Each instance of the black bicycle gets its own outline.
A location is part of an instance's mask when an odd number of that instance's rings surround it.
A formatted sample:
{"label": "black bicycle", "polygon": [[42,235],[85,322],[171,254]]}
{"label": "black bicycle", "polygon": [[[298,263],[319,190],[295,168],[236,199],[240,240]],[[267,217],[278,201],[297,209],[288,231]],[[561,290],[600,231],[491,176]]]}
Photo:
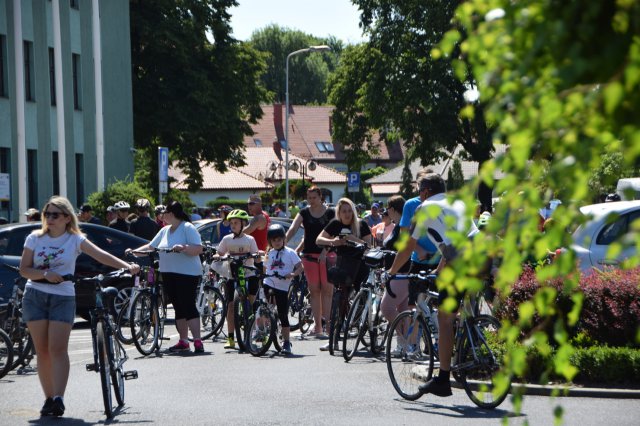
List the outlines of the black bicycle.
{"label": "black bicycle", "polygon": [[[26,279],[20,276],[14,280],[12,294],[5,304],[0,305],[0,329],[4,330],[11,340],[13,349],[13,359],[10,368],[11,371],[21,365],[21,368],[19,372],[28,367],[34,356],[34,348],[32,339],[28,329],[22,319],[22,302],[26,281]],[[19,268],[4,264],[4,267],[19,273]]]}
{"label": "black bicycle", "polygon": [[105,275],[99,275],[89,278],[78,278],[71,275],[63,276],[65,280],[75,281],[77,286],[87,283],[94,285],[96,306],[90,312],[90,319],[94,362],[86,365],[86,370],[100,373],[104,407],[107,418],[112,418],[114,413],[112,400],[111,387],[113,388],[118,407],[123,407],[125,394],[124,381],[139,378],[136,370],[124,371],[124,364],[128,359],[125,349],[115,336],[115,328],[113,319],[115,311],[114,300],[118,293],[118,289],[114,287],[102,287],[111,281],[129,278],[132,277],[125,268]]}
{"label": "black bicycle", "polygon": [[306,333],[309,329],[314,320],[310,300],[310,294],[305,274],[303,273],[294,278],[289,286],[288,295],[288,315],[291,331],[300,330],[302,334]]}
{"label": "black bicycle", "polygon": [[[257,357],[264,355],[273,343],[277,352],[281,352],[283,347],[281,324],[279,320],[275,295],[270,287],[265,293],[264,287],[260,284],[258,296],[254,305],[256,307],[252,322],[247,337],[247,349],[252,355]],[[282,279],[287,279],[276,272],[272,274],[259,274],[261,280],[267,277],[274,277]]]}

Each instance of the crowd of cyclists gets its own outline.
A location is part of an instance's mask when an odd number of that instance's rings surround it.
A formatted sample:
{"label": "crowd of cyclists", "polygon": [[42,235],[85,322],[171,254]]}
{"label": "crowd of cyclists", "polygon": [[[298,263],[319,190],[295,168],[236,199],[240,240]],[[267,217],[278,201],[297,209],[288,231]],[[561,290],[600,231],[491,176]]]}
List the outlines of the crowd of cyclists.
{"label": "crowd of cyclists", "polygon": [[[391,322],[414,304],[416,295],[411,292],[408,280],[395,278],[395,274],[427,271],[436,274],[458,255],[446,233],[450,228],[460,231],[471,222],[470,236],[477,232],[475,222],[464,220],[464,206],[460,202],[450,203],[445,196],[445,185],[442,177],[426,168],[418,173],[416,181],[417,196],[408,200],[399,195],[390,197],[385,206],[375,202],[366,216],[360,217],[357,206],[348,198],[341,198],[333,209],[324,203],[322,192],[316,185],[309,188],[306,195],[306,206],[298,211],[287,233],[281,225],[272,223],[258,195],[249,196],[246,210],[221,206],[218,227],[219,242],[213,262],[225,257],[253,254],[261,256],[256,260],[252,257],[245,259],[248,299],[253,304],[260,286],[260,273],[264,274],[264,286],[274,293],[284,342],[281,354],[290,355],[292,351],[288,318],[288,290],[293,278],[304,273],[308,286],[314,326],[307,335],[323,340],[328,338],[334,285],[350,287],[356,291],[369,275],[369,268],[362,260],[362,249],[377,246],[390,251],[397,251],[396,243],[406,234],[408,241],[396,256],[385,256],[386,286],[380,309],[387,321]],[[59,268],[70,268],[72,259],[59,263],[55,256],[40,261],[35,241],[44,238],[55,239],[67,234],[76,236],[70,252],[77,256],[83,250],[105,263],[128,268],[135,274],[139,266],[108,258],[79,235],[77,221],[97,222],[90,206],[82,206],[77,219],[68,203],[55,196],[44,206],[43,227],[26,241],[20,272],[28,280],[25,296],[27,316],[38,354],[38,368],[46,400],[42,415],[62,415],[64,408],[62,401],[68,373],[68,355],[64,355],[72,321],[62,319],[59,306],[38,293],[54,294],[65,285]],[[174,352],[190,351],[189,332],[193,341],[194,353],[205,351],[200,334],[200,315],[195,303],[202,270],[201,256],[205,245],[187,213],[178,201],[155,209],[156,219],[150,218],[151,203],[145,199],[138,199],[135,205],[137,216],[129,221],[130,205],[123,200],[108,208],[108,226],[146,238],[150,243],[126,251],[137,256],[153,250],[159,251],[159,268],[165,293],[174,308],[179,341],[168,350]],[[441,396],[451,395],[448,364],[453,346],[453,313],[438,312],[440,374],[422,386],[420,391]],[[227,338],[223,348],[230,350],[237,349],[232,299],[227,301]],[[434,205],[440,208],[440,215],[415,223],[416,212]],[[302,225],[305,237],[298,247],[291,249],[286,245]],[[53,348],[63,364],[51,378],[51,372],[56,361],[46,356]],[[65,304],[73,304],[73,286],[66,285]],[[491,215],[487,212],[479,216],[478,225],[486,224]],[[233,281],[227,281],[226,295],[234,295]],[[55,347],[46,334],[56,333]],[[64,336],[55,326],[62,320]],[[318,348],[329,351],[329,342]],[[448,295],[442,291],[441,300]]]}

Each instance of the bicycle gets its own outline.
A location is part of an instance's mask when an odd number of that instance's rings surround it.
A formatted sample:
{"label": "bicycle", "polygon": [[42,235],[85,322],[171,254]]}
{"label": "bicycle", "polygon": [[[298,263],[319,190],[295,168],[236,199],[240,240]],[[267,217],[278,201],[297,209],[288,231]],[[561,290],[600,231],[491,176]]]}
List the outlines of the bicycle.
{"label": "bicycle", "polygon": [[[417,301],[417,308],[400,314],[390,326],[386,349],[386,362],[391,381],[397,392],[405,399],[416,400],[422,395],[418,387],[433,376],[435,365],[435,347],[432,335],[438,330],[432,319],[432,307],[440,294],[432,290],[435,286],[435,276],[421,273],[417,274],[395,275],[396,279],[409,279],[411,285],[420,285],[420,295]],[[492,380],[501,368],[500,362],[489,345],[489,341],[498,341],[499,320],[487,315],[475,315],[475,296],[463,297],[462,310],[454,325],[455,339],[451,372],[454,379],[462,385],[472,402],[481,408],[492,409],[500,405],[507,396],[510,385],[505,388],[497,388]]]}
{"label": "bicycle", "polygon": [[204,340],[211,338],[215,339],[220,333],[225,322],[227,310],[227,303],[220,289],[222,282],[216,278],[215,272],[211,268],[211,263],[217,250],[212,245],[205,245],[204,249],[202,267],[203,265],[203,273],[199,285],[196,298],[196,307],[200,315],[201,321],[201,338]]}
{"label": "bicycle", "polygon": [[[121,311],[128,312],[131,332],[131,338],[138,351],[146,357],[154,352],[159,353],[163,340],[170,340],[164,337],[164,325],[166,318],[166,307],[161,285],[157,278],[157,273],[154,267],[141,267],[140,274],[136,276],[130,305],[123,307]],[[172,253],[174,249],[158,248],[153,250],[143,251],[131,251],[135,254],[151,256],[153,265],[155,265],[159,252]]]}
{"label": "bicycle", "polygon": [[353,270],[353,264],[347,265],[348,262],[359,261],[366,249],[366,245],[352,242],[346,239],[347,245],[353,246],[360,252],[360,256],[338,258],[335,272],[331,273],[330,265],[327,263],[328,275],[333,275],[329,280],[333,280],[334,288],[330,317],[329,334],[329,354],[334,355],[339,343],[343,338],[346,327],[346,316],[350,308],[349,302],[356,295],[347,271]]}
{"label": "bicycle", "polygon": [[13,363],[13,345],[11,339],[4,330],[0,329],[0,378],[4,377],[7,374],[11,371],[11,367]]}
{"label": "bicycle", "polygon": [[288,291],[288,306],[289,304],[288,314],[291,332],[299,329],[303,335],[309,330],[310,326],[314,321],[310,300],[310,294],[305,274],[303,273],[293,279]]}
{"label": "bicycle", "polygon": [[[258,297],[256,301],[257,307],[253,316],[253,320],[249,330],[247,342],[247,348],[251,355],[258,357],[264,355],[273,343],[277,352],[281,352],[283,347],[282,336],[282,327],[278,317],[277,307],[272,289],[265,294],[262,283],[259,288]],[[271,274],[260,274],[261,280],[267,277],[286,278],[277,273]]]}
{"label": "bicycle", "polygon": [[[380,312],[380,305],[384,291],[381,275],[384,265],[383,257],[376,259],[372,256],[368,258],[365,253],[365,265],[375,269],[370,270],[369,279],[362,286],[359,292],[354,298],[346,318],[346,326],[343,338],[343,357],[347,363],[352,359],[357,351],[360,341],[375,355],[383,352],[389,325]],[[394,252],[387,250],[372,250],[383,255]],[[368,331],[369,343],[365,339],[365,335]]]}
{"label": "bicycle", "polygon": [[[30,363],[34,356],[34,347],[32,339],[28,329],[22,319],[22,302],[26,281],[24,278],[19,276],[14,281],[12,293],[6,304],[0,305],[0,329],[3,329],[10,338],[12,342],[13,352],[13,359],[10,370],[12,370],[22,365],[19,373],[23,371]],[[19,268],[4,264],[6,268],[19,273]]]}
{"label": "bicycle", "polygon": [[232,307],[233,311],[234,329],[237,339],[240,351],[247,351],[248,334],[251,324],[253,313],[253,309],[248,297],[246,270],[257,270],[256,268],[245,266],[244,261],[248,259],[254,259],[261,258],[262,254],[253,254],[249,253],[240,255],[226,255],[213,261],[216,262],[229,262],[230,272],[231,276],[228,280],[232,282],[235,288],[233,302],[229,301],[227,303],[233,303]]}
{"label": "bicycle", "polygon": [[102,288],[102,284],[113,280],[132,277],[127,270],[122,269],[106,275],[99,275],[89,278],[78,278],[71,275],[63,276],[65,280],[75,281],[77,285],[87,282],[94,282],[96,307],[90,310],[90,320],[94,363],[86,365],[86,371],[97,371],[100,375],[105,415],[110,419],[114,416],[111,390],[112,386],[118,407],[124,406],[124,381],[139,378],[136,370],[124,371],[124,364],[128,359],[125,349],[115,336],[114,323],[113,325],[114,300],[119,290],[113,287]]}

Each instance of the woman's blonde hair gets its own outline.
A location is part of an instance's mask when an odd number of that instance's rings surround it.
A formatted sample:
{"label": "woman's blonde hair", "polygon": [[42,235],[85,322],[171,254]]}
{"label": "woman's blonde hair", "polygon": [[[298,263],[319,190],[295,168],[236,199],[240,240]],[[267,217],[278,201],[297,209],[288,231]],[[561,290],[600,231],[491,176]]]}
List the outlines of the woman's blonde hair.
{"label": "woman's blonde hair", "polygon": [[360,220],[359,220],[355,204],[350,199],[346,198],[340,198],[337,203],[335,213],[336,211],[336,219],[341,221],[340,216],[340,208],[345,204],[349,205],[352,211],[352,223],[350,224],[352,235],[360,239]]}
{"label": "woman's blonde hair", "polygon": [[42,227],[40,231],[38,231],[38,236],[42,236],[48,233],[48,227],[45,215],[50,205],[52,205],[59,209],[62,213],[66,214],[71,219],[66,227],[66,231],[73,234],[82,234],[78,224],[78,220],[73,207],[69,200],[67,198],[60,196],[52,196],[42,209]]}

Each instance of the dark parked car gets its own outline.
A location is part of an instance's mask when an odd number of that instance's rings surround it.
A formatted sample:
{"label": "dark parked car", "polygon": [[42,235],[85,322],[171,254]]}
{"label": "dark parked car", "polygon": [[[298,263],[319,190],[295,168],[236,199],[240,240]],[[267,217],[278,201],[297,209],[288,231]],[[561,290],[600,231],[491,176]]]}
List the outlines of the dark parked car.
{"label": "dark parked car", "polygon": [[[125,249],[138,247],[148,242],[142,238],[100,225],[81,223],[80,228],[90,241],[102,249],[119,258],[124,258]],[[15,266],[19,265],[26,237],[41,226],[39,223],[29,223],[25,224],[14,224],[0,225],[0,265],[4,263]],[[82,254],[77,258],[76,269],[76,276],[89,277],[102,273],[107,273],[113,269],[98,262],[86,254]],[[76,313],[83,318],[88,318],[88,311],[94,304],[93,286],[76,286]],[[14,280],[18,275],[13,271],[6,268],[0,267],[0,294],[0,298],[6,298],[10,296]],[[125,281],[112,283],[116,288],[132,287],[131,279]],[[144,264],[146,258],[138,258],[137,263]]]}
{"label": "dark parked car", "polygon": [[[206,241],[215,243],[216,245],[219,241],[217,225],[220,219],[201,219],[193,222],[200,234],[203,242]],[[295,249],[302,240],[304,236],[304,230],[301,226],[292,239],[288,242],[287,246],[291,248]],[[289,229],[292,223],[292,219],[284,218],[270,218],[272,224],[279,224],[283,226],[286,232]]]}

